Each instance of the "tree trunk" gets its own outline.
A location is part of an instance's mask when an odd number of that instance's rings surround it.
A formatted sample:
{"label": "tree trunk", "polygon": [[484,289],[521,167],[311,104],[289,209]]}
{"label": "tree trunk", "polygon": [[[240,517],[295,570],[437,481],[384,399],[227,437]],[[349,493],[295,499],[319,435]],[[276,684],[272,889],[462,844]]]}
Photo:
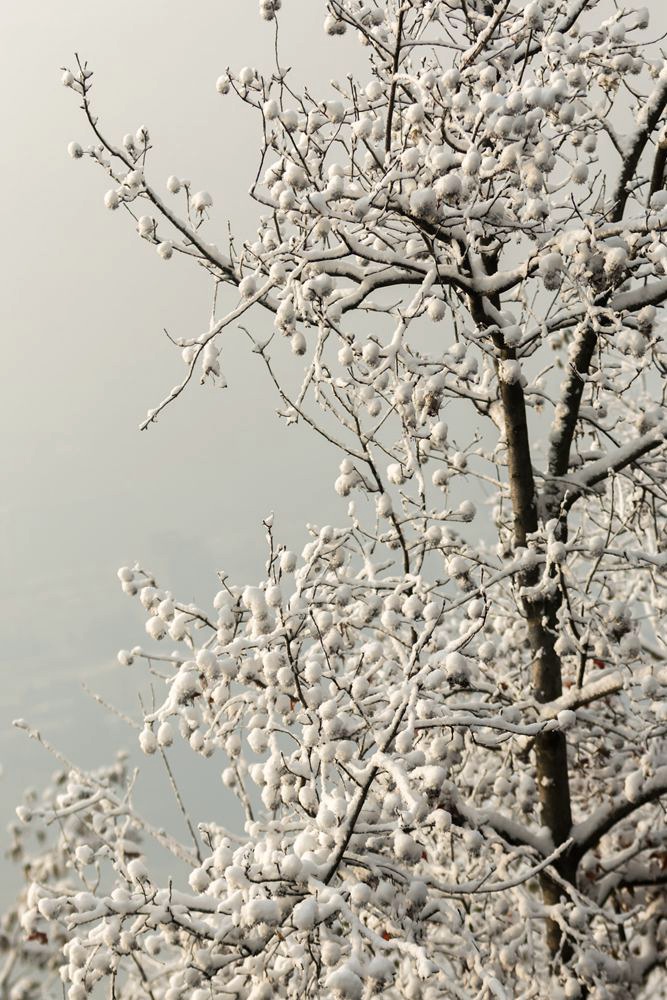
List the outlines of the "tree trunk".
{"label": "tree trunk", "polygon": [[[526,546],[529,536],[538,530],[537,505],[523,390],[520,383],[506,383],[500,380],[500,390],[504,416],[511,501],[513,509],[514,542],[517,547]],[[534,747],[542,824],[550,830],[554,846],[558,846],[568,839],[572,824],[566,739],[562,732],[548,732],[536,737]],[[557,614],[561,598],[558,590],[552,597],[524,597],[522,601],[533,659],[532,672],[532,688],[535,699],[541,703],[551,702],[562,695],[561,660],[555,649],[558,625]],[[540,877],[544,902],[551,905],[557,903],[562,896],[562,887],[545,873]],[[561,930],[556,921],[548,920],[546,933],[549,952],[554,956],[562,949]],[[576,866],[566,854],[555,865],[560,876],[570,882],[575,882]],[[530,590],[539,580],[539,568],[520,574],[519,585]],[[514,358],[514,352],[499,344],[502,361]],[[563,948],[563,958],[568,956]]]}

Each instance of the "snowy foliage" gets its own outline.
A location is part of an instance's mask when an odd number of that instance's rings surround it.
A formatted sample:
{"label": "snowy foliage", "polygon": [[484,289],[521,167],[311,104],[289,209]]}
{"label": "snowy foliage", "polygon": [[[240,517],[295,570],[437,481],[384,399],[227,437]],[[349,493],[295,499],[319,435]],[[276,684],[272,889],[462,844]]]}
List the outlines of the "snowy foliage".
{"label": "snowy foliage", "polygon": [[[198,377],[223,384],[224,331],[242,325],[275,388],[283,420],[305,423],[340,451],[333,488],[350,503],[343,526],[313,524],[300,555],[285,550],[268,519],[266,576],[254,587],[223,581],[212,610],[181,602],[139,566],[120,569],[120,584],[145,608],[147,640],[118,659],[150,667],[163,692],[139,724],[141,750],[165,757],[173,741],[185,740],[196,755],[219,758],[223,785],[238,797],[247,820],[241,837],[218,822],[222,790],[212,789],[210,814],[192,819],[190,845],[148,827],[127,795],[73,767],[55,801],[18,810],[24,824],[64,818],[51,854],[32,853],[16,830],[31,882],[20,925],[60,957],[69,1000],[84,998],[101,978],[124,1000],[267,1000],[272,997],[620,998],[636,995],[667,954],[667,839],[660,798],[667,793],[666,526],[665,392],[667,355],[661,306],[667,296],[667,200],[665,196],[667,65],[653,41],[645,9],[590,0],[331,1],[323,5],[327,35],[355,33],[368,55],[367,79],[343,78],[322,95],[294,90],[285,71],[227,70],[214,86],[256,108],[263,119],[261,167],[251,193],[262,211],[257,236],[227,255],[208,239],[219,214],[210,194],[173,175],[163,184],[150,177],[150,132],[144,127],[114,144],[91,108],[91,73],[83,63],[64,73],[94,131],[92,145],[68,147],[73,159],[92,158],[112,179],[104,204],[130,213],[139,236],[166,260],[187,257],[208,271],[219,292],[208,330],[176,341],[186,367],[183,379],[146,415],[145,428]],[[166,885],[152,873],[151,838],[174,854],[174,878]],[[293,386],[278,376],[272,359],[286,341],[295,356]],[[274,334],[261,340],[251,326],[262,309],[272,317]],[[282,4],[261,0],[261,19],[279,24]]]}

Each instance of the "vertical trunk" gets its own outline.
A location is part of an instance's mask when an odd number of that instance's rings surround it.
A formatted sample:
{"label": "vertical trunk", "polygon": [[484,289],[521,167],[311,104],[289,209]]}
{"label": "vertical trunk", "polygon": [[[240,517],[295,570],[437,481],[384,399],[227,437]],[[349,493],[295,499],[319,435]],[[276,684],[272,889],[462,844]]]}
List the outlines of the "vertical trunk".
{"label": "vertical trunk", "polygon": [[[556,731],[544,733],[536,737],[534,747],[542,823],[549,829],[555,846],[562,844],[569,837],[572,823],[566,738],[563,732]],[[557,605],[552,601],[548,609],[535,608],[528,612],[527,621],[531,647],[535,655],[532,672],[533,693],[538,702],[543,703],[555,700],[562,694],[562,683],[560,659],[554,648],[557,631]],[[560,926],[554,921],[548,920],[546,929],[547,943],[550,953],[556,955],[562,947],[563,959],[570,957],[567,945],[561,942]],[[560,885],[544,873],[541,878],[543,901],[549,905],[557,903],[563,894]],[[576,881],[576,863],[565,853],[554,866],[561,877],[572,884]]]}
{"label": "vertical trunk", "polygon": [[[515,547],[523,547],[538,529],[537,503],[524,394],[521,382],[506,383],[499,377],[499,388],[504,420],[510,492],[513,514],[513,535]],[[540,570],[536,568],[521,574],[517,583],[525,590],[522,603],[533,660],[531,677],[533,696],[540,704],[556,700],[562,693],[562,674],[560,658],[555,648],[558,625],[557,615],[561,599],[560,591],[549,597],[539,596],[529,593],[539,580]],[[562,732],[549,732],[535,738],[534,748],[541,821],[549,829],[555,846],[562,844],[569,837],[572,822],[566,738]],[[546,930],[547,947],[553,956],[560,954],[565,961],[569,956],[568,942],[562,942],[560,927],[555,921],[548,920]],[[562,888],[546,872],[540,877],[544,902],[551,906],[562,898]],[[554,864],[558,874],[566,881],[574,883],[577,863],[566,853]],[[470,296],[471,313],[480,328],[491,325],[480,296]],[[498,361],[516,360],[515,350],[507,347],[500,332],[492,336]],[[491,255],[487,261],[491,272],[495,271],[497,262]],[[492,301],[494,308],[500,311],[500,301]]]}
{"label": "vertical trunk", "polygon": [[[514,541],[517,546],[525,546],[529,535],[538,530],[537,507],[524,396],[520,383],[508,384],[500,381],[500,391],[505,423],[510,491],[513,510],[513,525]],[[558,846],[568,838],[572,824],[566,740],[563,732],[549,732],[536,737],[534,748],[542,823],[550,830],[554,844]],[[527,596],[523,601],[530,645],[533,654],[532,683],[534,698],[541,703],[553,701],[562,694],[561,661],[555,649],[558,622],[557,618],[560,596],[546,598]],[[559,901],[562,894],[560,886],[545,873],[541,880],[544,902],[551,905]],[[548,948],[554,956],[561,948],[561,933],[557,922],[548,920],[546,932]],[[574,882],[575,870],[569,858],[565,855],[556,866],[561,876],[568,881]],[[523,573],[518,583],[525,588],[533,588],[539,579],[539,569]],[[512,358],[513,354],[501,342],[496,345],[503,360]]]}

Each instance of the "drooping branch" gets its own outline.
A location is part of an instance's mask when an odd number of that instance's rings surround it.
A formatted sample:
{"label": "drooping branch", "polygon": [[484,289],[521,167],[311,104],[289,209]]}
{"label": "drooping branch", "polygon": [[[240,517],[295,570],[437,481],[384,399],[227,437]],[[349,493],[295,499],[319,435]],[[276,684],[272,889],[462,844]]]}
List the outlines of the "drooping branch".
{"label": "drooping branch", "polygon": [[586,706],[600,699],[605,698],[617,693],[624,688],[624,680],[620,673],[613,672],[597,681],[593,681],[580,688],[572,689],[558,699],[543,706],[541,713],[543,718],[551,718],[556,716],[562,711],[574,711],[578,708]]}
{"label": "drooping branch", "polygon": [[602,838],[619,823],[647,804],[657,801],[667,794],[667,765],[657,770],[653,778],[647,779],[634,796],[630,800],[624,792],[616,796],[609,802],[601,806],[586,820],[575,825],[572,829],[572,835],[575,845],[573,851],[574,857],[581,858],[587,852],[595,848]]}
{"label": "drooping branch", "polygon": [[658,426],[635,439],[629,441],[600,458],[586,464],[580,472],[562,478],[559,484],[559,489],[556,493],[557,502],[554,506],[556,510],[563,505],[568,509],[586,492],[604,481],[611,475],[639,462],[642,457],[653,452],[657,452],[665,446],[666,440],[664,426]]}

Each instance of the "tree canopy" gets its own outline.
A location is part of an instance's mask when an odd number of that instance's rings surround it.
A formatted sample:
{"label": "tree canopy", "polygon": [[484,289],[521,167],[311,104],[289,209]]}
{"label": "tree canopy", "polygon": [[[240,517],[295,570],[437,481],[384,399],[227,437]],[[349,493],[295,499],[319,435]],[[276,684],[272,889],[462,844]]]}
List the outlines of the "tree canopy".
{"label": "tree canopy", "polygon": [[[151,827],[142,817],[125,763],[92,774],[67,761],[56,787],[20,806],[15,848],[30,877],[13,948],[60,972],[71,1000],[82,1000],[102,980],[122,1000],[268,1000],[273,997],[373,998],[635,997],[665,960],[667,839],[661,798],[667,793],[665,632],[667,475],[665,443],[667,228],[667,61],[646,9],[598,0],[399,0],[323,2],[325,32],[340,39],[342,68],[350,34],[366,48],[366,78],[343,74],[323,95],[296,89],[280,60],[281,0],[260,0],[260,14],[277,37],[275,67],[226,69],[216,88],[246,103],[257,115],[261,159],[250,191],[261,212],[255,236],[218,245],[226,236],[211,196],[178,177],[153,178],[149,129],[112,141],[92,104],[92,72],[82,59],[63,73],[92,131],[89,145],[69,144],[70,156],[92,160],[112,181],[104,205],[128,213],[140,238],[173,266],[195,264],[209,273],[216,293],[209,328],[172,342],[183,356],[184,378],[147,412],[144,430],[195,381],[222,383],[226,335],[241,327],[287,423],[303,422],[339,454],[334,490],[349,501],[346,521],[334,526],[313,521],[302,553],[289,552],[266,517],[266,578],[249,587],[224,578],[211,610],[182,602],[139,564],[119,570],[121,587],[145,608],[147,642],[119,652],[120,663],[145,665],[159,694],[138,724],[140,749],[165,761],[174,740],[186,740],[195,755],[219,758],[224,789],[211,787],[209,815],[187,818],[190,840]],[[173,854],[175,873],[166,885],[152,873],[152,841]],[[224,825],[224,794],[237,796],[246,818],[243,832]],[[31,849],[27,831],[47,822],[59,833]],[[274,360],[287,350],[295,355],[291,379]],[[306,468],[293,470],[294,490],[308,488]]]}

